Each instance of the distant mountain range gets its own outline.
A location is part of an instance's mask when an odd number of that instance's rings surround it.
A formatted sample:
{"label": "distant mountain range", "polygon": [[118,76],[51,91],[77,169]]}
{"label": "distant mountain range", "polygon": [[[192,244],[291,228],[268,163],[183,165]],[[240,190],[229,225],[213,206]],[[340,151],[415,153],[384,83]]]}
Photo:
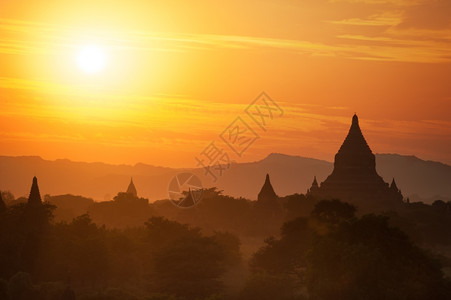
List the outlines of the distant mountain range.
{"label": "distant mountain range", "polygon": [[[316,159],[272,153],[262,160],[254,162],[232,164],[215,183],[205,174],[204,169],[179,169],[153,166],[139,163],[133,166],[127,165],[114,165],[102,163],[75,162],[68,160],[49,161],[38,157],[14,157],[0,156],[0,190],[10,190],[16,197],[27,196],[35,174],[38,178],[41,195],[49,194],[53,195],[68,194],[80,195],[93,198],[98,201],[109,200],[121,191],[125,191],[132,176],[139,196],[154,200],[168,198],[168,184],[172,177],[181,172],[191,172],[197,175],[202,181],[204,187],[216,186],[226,194],[237,197],[241,196],[250,199],[256,199],[259,191],[264,182],[266,173],[270,174],[272,184],[276,192],[280,196],[296,193],[305,193],[313,181],[313,176],[317,177],[318,182],[322,182],[333,170],[333,163]],[[447,201],[451,199],[451,166],[442,163],[431,161],[425,161],[413,156],[406,156],[395,154],[376,154],[376,167],[379,174],[389,183],[394,176],[398,187],[402,190],[405,197],[410,197],[410,201],[421,201],[429,203],[438,199]]]}

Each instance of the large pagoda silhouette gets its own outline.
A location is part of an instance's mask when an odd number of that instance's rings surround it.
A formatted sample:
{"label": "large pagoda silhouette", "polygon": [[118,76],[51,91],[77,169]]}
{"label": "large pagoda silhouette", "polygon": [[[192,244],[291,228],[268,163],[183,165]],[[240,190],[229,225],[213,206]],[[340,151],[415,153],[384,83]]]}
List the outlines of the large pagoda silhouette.
{"label": "large pagoda silhouette", "polygon": [[382,209],[402,203],[403,197],[394,180],[394,178],[390,187],[377,173],[375,157],[367,143],[361,131],[359,124],[357,114],[352,117],[352,123],[348,134],[335,157],[334,168],[333,172],[328,176],[326,180],[319,185],[315,177],[311,187],[307,192],[307,196],[312,196],[321,199],[328,199],[335,198],[355,204],[360,208]]}

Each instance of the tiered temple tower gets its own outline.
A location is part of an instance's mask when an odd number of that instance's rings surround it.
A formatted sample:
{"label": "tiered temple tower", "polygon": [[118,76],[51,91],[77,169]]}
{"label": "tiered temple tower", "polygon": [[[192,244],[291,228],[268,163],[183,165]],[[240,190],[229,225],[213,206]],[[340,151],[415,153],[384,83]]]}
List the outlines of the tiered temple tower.
{"label": "tiered temple tower", "polygon": [[311,188],[307,191],[307,195],[313,196],[317,198],[326,199],[335,198],[353,203],[362,208],[382,208],[392,204],[401,203],[403,198],[393,179],[391,187],[376,173],[376,166],[375,157],[367,143],[360,129],[357,114],[352,117],[352,123],[347,136],[335,157],[334,170],[319,187],[315,178]]}

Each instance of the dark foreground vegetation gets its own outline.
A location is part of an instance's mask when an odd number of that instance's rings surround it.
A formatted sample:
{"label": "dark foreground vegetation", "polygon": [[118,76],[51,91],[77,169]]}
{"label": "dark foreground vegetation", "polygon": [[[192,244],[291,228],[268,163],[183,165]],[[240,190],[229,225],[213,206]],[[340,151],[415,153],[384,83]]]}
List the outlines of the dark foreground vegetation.
{"label": "dark foreground vegetation", "polygon": [[148,205],[146,201],[130,199],[121,193],[113,201],[105,203],[84,203],[89,214],[84,213],[72,218],[63,218],[58,212],[68,215],[69,208],[57,207],[48,195],[42,205],[32,205],[11,200],[8,205],[0,207],[0,299],[52,299],[128,300],[261,299],[451,299],[451,284],[443,272],[448,266],[446,250],[451,241],[447,227],[451,222],[449,203],[437,202],[433,205],[409,204],[401,211],[389,211],[377,215],[359,213],[354,206],[337,200],[317,201],[297,194],[280,199],[284,209],[283,214],[275,215],[262,208],[256,208],[250,200],[230,198],[211,188],[207,191],[202,202],[192,209],[178,209],[166,200]]}

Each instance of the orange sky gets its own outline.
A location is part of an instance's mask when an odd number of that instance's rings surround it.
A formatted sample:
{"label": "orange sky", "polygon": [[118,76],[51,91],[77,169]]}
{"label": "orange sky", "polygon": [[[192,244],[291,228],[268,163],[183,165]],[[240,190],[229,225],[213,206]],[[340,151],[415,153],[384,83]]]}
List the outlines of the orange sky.
{"label": "orange sky", "polygon": [[[284,1],[277,0],[217,1],[20,1],[0,2],[0,155],[39,155],[46,159],[67,158],[74,160],[133,164],[139,162],[175,167],[196,165],[195,157],[212,141],[231,153],[231,159],[238,161],[253,161],[275,152],[332,160],[346,134],[354,111],[359,115],[362,130],[373,152],[407,154],[451,164],[451,0],[328,0]],[[240,115],[260,137],[239,157],[233,154],[219,136]],[[283,116],[272,119],[264,132],[243,111],[263,90],[284,110]],[[80,71],[76,64],[78,50],[89,43],[99,45],[109,57],[105,70],[96,74],[87,74]]]}

